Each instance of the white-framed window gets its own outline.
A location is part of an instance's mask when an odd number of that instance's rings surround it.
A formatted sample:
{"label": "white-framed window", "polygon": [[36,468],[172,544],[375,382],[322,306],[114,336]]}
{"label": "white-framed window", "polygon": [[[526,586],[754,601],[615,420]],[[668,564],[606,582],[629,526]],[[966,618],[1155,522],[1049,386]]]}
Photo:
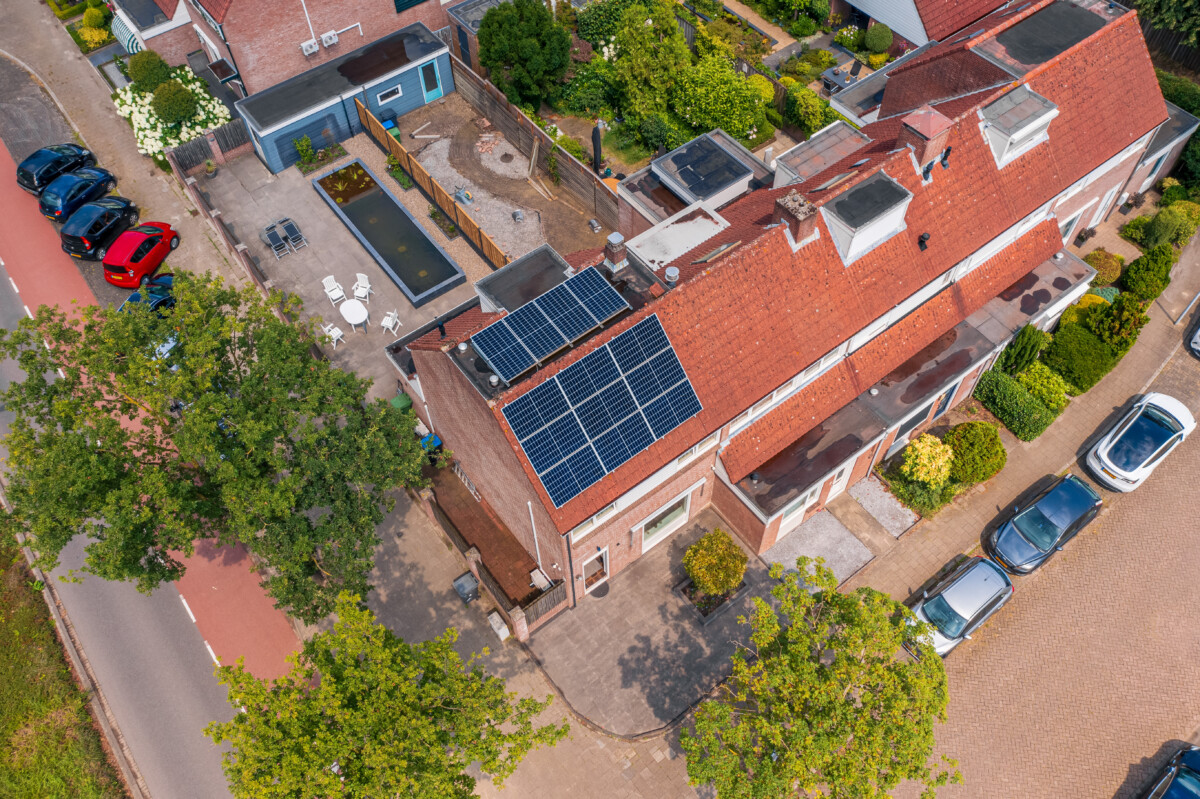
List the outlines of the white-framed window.
{"label": "white-framed window", "polygon": [[585,537],[597,527],[602,521],[616,511],[616,503],[614,502],[601,510],[589,519],[570,531],[570,540],[573,545]]}
{"label": "white-framed window", "polygon": [[676,460],[677,465],[681,466],[691,461],[700,454],[714,446],[719,440],[719,431],[709,436],[680,455]]}
{"label": "white-framed window", "polygon": [[388,89],[378,93],[376,96],[377,104],[382,105],[398,98],[402,95],[402,90],[400,85],[397,85]]}
{"label": "white-framed window", "polygon": [[819,483],[794,500],[785,507],[781,518],[785,522],[794,518],[798,515],[802,515],[816,502],[823,484]]}
{"label": "white-framed window", "polygon": [[1060,233],[1065,244],[1069,241],[1073,234],[1076,226],[1083,214],[1082,209],[1064,221],[1060,223]]}
{"label": "white-framed window", "polygon": [[804,371],[790,379],[789,381],[733,420],[730,426],[730,436],[738,433],[756,419],[778,405],[840,361],[845,357],[849,347],[849,342],[844,342],[807,367]]}
{"label": "white-framed window", "polygon": [[687,523],[690,515],[690,504],[691,489],[690,489],[661,508],[633,529],[634,534],[640,534],[643,553],[667,538]]}

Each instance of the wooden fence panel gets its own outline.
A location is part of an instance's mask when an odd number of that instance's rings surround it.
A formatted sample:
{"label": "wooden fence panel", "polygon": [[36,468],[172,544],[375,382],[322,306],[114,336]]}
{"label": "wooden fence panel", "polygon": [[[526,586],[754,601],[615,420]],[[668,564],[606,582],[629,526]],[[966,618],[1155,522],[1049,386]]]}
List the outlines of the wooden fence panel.
{"label": "wooden fence panel", "polygon": [[450,220],[454,220],[457,218],[456,207],[456,203],[450,195],[438,182],[432,180],[432,195],[436,205],[445,213]]}
{"label": "wooden fence panel", "polygon": [[364,129],[369,129],[369,124],[368,118],[370,115],[363,103],[357,98],[355,98],[355,106],[359,117],[360,123]]}
{"label": "wooden fence panel", "polygon": [[192,169],[203,165],[206,160],[212,158],[212,151],[205,136],[201,136],[181,144],[172,150],[181,170],[185,173]]}
{"label": "wooden fence panel", "polygon": [[543,616],[565,602],[567,598],[566,582],[560,581],[539,596],[523,609],[527,624],[531,627]]}
{"label": "wooden fence panel", "polygon": [[456,209],[458,225],[463,235],[467,237],[476,248],[482,249],[481,230],[479,226],[461,206],[457,206]]}
{"label": "wooden fence panel", "polygon": [[1165,29],[1154,28],[1148,20],[1142,20],[1141,25],[1143,34],[1148,48],[1175,61],[1185,67],[1192,70],[1200,70],[1200,49],[1184,44],[1186,34]]}
{"label": "wooden fence panel", "polygon": [[433,197],[433,189],[434,181],[421,164],[414,159],[410,160],[410,174],[414,180],[429,196]]}
{"label": "wooden fence panel", "polygon": [[406,149],[396,138],[389,135],[387,144],[389,151],[398,161],[401,167],[407,172],[411,173],[411,166],[412,162],[411,157]]}
{"label": "wooden fence panel", "polygon": [[481,232],[481,249],[485,257],[495,266],[499,268],[507,264],[509,260],[505,253],[501,250],[487,234]]}
{"label": "wooden fence panel", "polygon": [[223,153],[228,153],[239,147],[250,143],[250,136],[243,120],[238,118],[213,130],[218,145]]}

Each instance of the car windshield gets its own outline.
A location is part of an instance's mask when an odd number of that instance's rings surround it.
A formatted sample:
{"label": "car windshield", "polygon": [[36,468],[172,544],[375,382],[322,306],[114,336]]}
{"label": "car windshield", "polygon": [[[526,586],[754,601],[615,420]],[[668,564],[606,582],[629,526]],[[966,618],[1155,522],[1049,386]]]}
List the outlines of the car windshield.
{"label": "car windshield", "polygon": [[61,197],[55,192],[46,190],[41,193],[41,199],[48,204],[52,204],[60,202]]}
{"label": "car windshield", "polygon": [[949,638],[956,638],[962,633],[967,621],[956,613],[943,596],[939,595],[925,602],[924,607],[925,614],[931,623],[945,636]]}
{"label": "car windshield", "polygon": [[1043,552],[1048,551],[1056,542],[1062,531],[1036,505],[1015,516],[1013,522],[1016,527],[1023,537]]}
{"label": "car windshield", "polygon": [[1200,776],[1196,772],[1185,766],[1181,766],[1178,771],[1172,788],[1178,787],[1187,795],[1200,799]]}
{"label": "car windshield", "polygon": [[1117,468],[1128,472],[1139,468],[1180,429],[1179,424],[1171,417],[1153,406],[1147,406],[1123,432],[1109,449],[1108,457]]}

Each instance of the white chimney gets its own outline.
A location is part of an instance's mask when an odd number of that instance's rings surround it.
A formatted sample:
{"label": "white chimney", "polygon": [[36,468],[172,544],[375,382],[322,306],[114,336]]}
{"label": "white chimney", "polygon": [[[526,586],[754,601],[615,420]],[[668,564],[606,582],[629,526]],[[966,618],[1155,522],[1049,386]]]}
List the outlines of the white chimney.
{"label": "white chimney", "polygon": [[604,249],[604,265],[614,275],[628,265],[625,240],[622,234],[618,232],[613,232],[608,236]]}

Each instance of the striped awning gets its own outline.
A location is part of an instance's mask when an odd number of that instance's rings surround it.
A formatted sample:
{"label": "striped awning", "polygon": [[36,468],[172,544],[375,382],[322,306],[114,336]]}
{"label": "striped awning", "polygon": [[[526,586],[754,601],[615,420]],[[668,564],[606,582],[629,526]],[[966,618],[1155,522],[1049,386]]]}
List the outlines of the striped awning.
{"label": "striped awning", "polygon": [[111,22],[111,31],[113,36],[130,55],[144,49],[144,45],[135,29],[125,18],[122,11],[118,6]]}

